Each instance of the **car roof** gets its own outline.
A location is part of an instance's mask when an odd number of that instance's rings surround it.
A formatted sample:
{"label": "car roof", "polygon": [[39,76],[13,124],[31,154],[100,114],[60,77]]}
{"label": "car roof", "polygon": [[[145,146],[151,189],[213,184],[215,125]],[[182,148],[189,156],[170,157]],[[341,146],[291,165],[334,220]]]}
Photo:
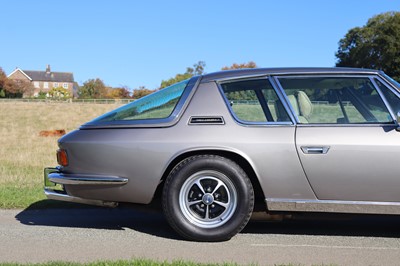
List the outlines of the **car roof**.
{"label": "car roof", "polygon": [[352,68],[332,67],[328,68],[304,67],[299,67],[295,68],[261,68],[245,69],[231,70],[221,71],[202,75],[202,82],[206,82],[231,79],[262,76],[271,75],[285,75],[308,74],[380,74],[382,71],[370,69]]}

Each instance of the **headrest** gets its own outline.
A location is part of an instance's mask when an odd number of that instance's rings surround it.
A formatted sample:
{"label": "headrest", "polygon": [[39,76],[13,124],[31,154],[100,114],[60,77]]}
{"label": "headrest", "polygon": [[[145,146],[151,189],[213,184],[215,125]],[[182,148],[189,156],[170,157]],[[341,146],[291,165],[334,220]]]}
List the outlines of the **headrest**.
{"label": "headrest", "polygon": [[313,106],[309,98],[306,93],[302,91],[298,91],[297,94],[298,108],[301,116],[306,117],[304,118],[309,119],[310,115],[311,115],[313,110]]}

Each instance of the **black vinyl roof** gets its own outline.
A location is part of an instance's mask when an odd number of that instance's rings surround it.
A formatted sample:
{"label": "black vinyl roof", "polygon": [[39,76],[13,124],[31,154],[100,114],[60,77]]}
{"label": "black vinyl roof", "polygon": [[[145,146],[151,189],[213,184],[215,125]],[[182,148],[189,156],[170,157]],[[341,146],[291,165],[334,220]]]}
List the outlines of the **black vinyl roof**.
{"label": "black vinyl roof", "polygon": [[340,68],[336,67],[326,68],[318,68],[305,67],[301,68],[263,68],[245,69],[231,70],[221,71],[203,75],[202,82],[214,81],[228,79],[241,78],[261,76],[274,75],[284,75],[307,74],[365,74],[379,74],[382,72],[378,70],[367,69],[353,68]]}

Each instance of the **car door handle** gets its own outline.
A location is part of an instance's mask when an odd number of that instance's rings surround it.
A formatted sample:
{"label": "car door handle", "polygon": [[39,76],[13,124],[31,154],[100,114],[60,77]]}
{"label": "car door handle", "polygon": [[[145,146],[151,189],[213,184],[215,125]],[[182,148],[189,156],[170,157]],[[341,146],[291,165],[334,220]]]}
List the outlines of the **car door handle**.
{"label": "car door handle", "polygon": [[301,146],[301,150],[302,150],[304,154],[325,154],[329,151],[330,147],[326,146],[320,147],[315,147]]}

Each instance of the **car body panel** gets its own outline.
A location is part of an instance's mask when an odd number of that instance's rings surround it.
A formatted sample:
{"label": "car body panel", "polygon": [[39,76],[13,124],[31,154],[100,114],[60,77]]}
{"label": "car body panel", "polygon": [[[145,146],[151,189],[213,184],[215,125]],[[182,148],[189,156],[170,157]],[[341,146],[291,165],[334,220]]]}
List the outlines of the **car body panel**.
{"label": "car body panel", "polygon": [[[161,121],[132,121],[108,124],[89,123],[59,139],[59,148],[67,150],[69,165],[59,168],[60,176],[73,176],[81,181],[80,176],[105,176],[128,181],[113,185],[76,182],[72,184],[63,181],[66,194],[59,198],[71,196],[76,203],[87,199],[93,202],[111,202],[150,203],[160,185],[174,166],[189,155],[209,153],[234,154],[244,159],[251,167],[264,196],[268,211],[313,211],[367,213],[400,213],[400,180],[396,170],[396,160],[399,154],[400,136],[395,122],[391,125],[303,125],[278,81],[281,76],[353,76],[376,77],[387,82],[398,95],[397,87],[380,71],[365,69],[339,68],[277,68],[271,69],[234,70],[208,74],[193,78],[191,85],[171,116]],[[250,123],[237,119],[220,86],[223,82],[249,79],[269,79],[291,120],[284,122]],[[302,148],[310,148],[311,154],[305,154]],[[320,148],[327,148],[320,154],[314,154]],[[193,118],[199,119],[200,123],[190,123]],[[397,110],[391,110],[392,117]]]}
{"label": "car body panel", "polygon": [[[400,202],[400,175],[398,171],[397,160],[400,153],[400,136],[393,126],[363,126],[333,127],[311,126],[298,126],[296,136],[298,152],[309,181],[318,199],[333,200]],[[300,147],[330,147],[326,154],[305,154]]]}

